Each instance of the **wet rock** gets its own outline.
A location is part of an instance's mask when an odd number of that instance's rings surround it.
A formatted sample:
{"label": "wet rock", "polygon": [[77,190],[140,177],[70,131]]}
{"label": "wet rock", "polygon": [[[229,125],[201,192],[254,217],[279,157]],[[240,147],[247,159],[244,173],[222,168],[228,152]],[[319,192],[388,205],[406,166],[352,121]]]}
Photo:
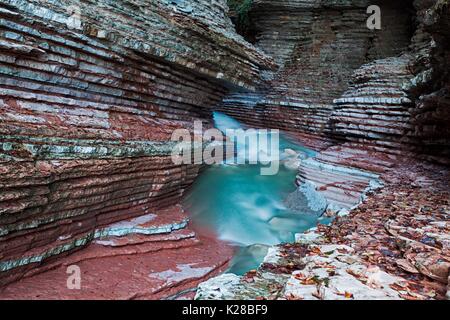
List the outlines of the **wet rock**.
{"label": "wet rock", "polygon": [[285,203],[286,207],[291,210],[303,214],[321,216],[324,212],[327,206],[327,201],[320,193],[316,192],[315,186],[309,183],[305,183],[292,193],[286,198]]}
{"label": "wet rock", "polygon": [[383,13],[383,28],[375,33],[366,27],[367,7],[373,3],[369,1],[284,1],[259,0],[254,2],[250,11],[251,27],[256,39],[256,45],[274,58],[280,66],[278,71],[267,76],[266,83],[260,86],[260,100],[255,103],[254,94],[250,100],[247,95],[240,93],[230,95],[229,99],[224,100],[220,110],[254,126],[276,128],[290,131],[323,135],[329,134],[332,129],[330,118],[334,108],[333,99],[337,99],[346,89],[354,71],[364,64],[374,60],[397,55],[408,48],[412,32],[411,27],[411,10],[405,10],[405,4],[382,1],[377,2]]}
{"label": "wet rock", "polygon": [[256,267],[255,264],[259,264],[259,262],[263,260],[266,255],[267,255],[269,247],[264,245],[255,244],[247,247],[240,248],[237,255],[230,261],[229,268],[228,272],[240,274],[249,270]]}
{"label": "wet rock", "polygon": [[[187,217],[180,207],[173,207],[160,212],[156,215],[149,215],[113,224],[103,230],[98,230],[86,247],[67,256],[59,254],[58,259],[48,259],[45,264],[37,264],[37,257],[44,257],[36,251],[27,253],[34,257],[27,266],[33,268],[19,269],[25,276],[18,281],[3,287],[0,293],[0,299],[154,299],[167,298],[194,287],[199,283],[225,270],[233,250],[227,244],[198,235],[185,224]],[[79,267],[81,272],[81,290],[69,290],[67,286],[67,268],[74,265]],[[74,237],[60,240],[56,245],[78,240]],[[1,267],[7,266],[2,262]]]}
{"label": "wet rock", "polygon": [[159,233],[175,233],[186,226],[187,221],[168,221],[155,229],[129,225],[136,219],[160,214],[180,202],[186,188],[190,186],[199,173],[200,165],[175,165],[170,157],[174,143],[169,141],[174,130],[185,129],[192,133],[194,120],[202,121],[206,128],[211,127],[211,110],[231,88],[252,89],[259,81],[261,70],[274,68],[272,60],[237,35],[229,18],[225,0],[207,1],[98,1],[94,4],[81,1],[2,0],[1,5],[9,9],[0,9],[2,31],[0,35],[0,199],[0,286],[22,277],[28,270],[88,246],[92,241],[109,236],[126,237],[128,232],[137,237]]}
{"label": "wet rock", "polygon": [[296,171],[298,170],[301,164],[301,161],[307,158],[306,154],[299,153],[291,149],[285,149],[281,154],[280,156],[281,162],[284,166],[286,169]]}
{"label": "wet rock", "polygon": [[309,159],[302,161],[297,178],[297,183],[300,189],[309,198],[306,202],[318,209],[325,211],[325,208],[332,215],[352,208],[358,205],[366,192],[379,186],[378,175],[350,167],[336,164],[336,157],[333,163],[329,156],[326,163],[323,156],[326,152],[326,150],[318,154],[315,159]]}

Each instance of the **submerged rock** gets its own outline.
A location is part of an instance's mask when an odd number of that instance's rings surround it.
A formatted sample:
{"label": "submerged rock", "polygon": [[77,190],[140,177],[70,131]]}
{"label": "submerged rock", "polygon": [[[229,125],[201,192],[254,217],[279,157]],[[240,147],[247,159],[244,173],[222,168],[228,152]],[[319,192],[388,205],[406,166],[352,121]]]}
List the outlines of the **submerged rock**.
{"label": "submerged rock", "polygon": [[289,195],[284,202],[287,208],[295,212],[302,214],[321,216],[325,211],[327,207],[327,200],[321,194],[317,192],[314,185],[310,183],[304,183],[294,192]]}

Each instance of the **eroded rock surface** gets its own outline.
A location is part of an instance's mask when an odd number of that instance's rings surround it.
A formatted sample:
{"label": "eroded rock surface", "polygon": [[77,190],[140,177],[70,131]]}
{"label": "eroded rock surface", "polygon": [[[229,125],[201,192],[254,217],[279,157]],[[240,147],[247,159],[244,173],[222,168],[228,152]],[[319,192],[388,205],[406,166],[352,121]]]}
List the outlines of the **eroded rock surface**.
{"label": "eroded rock surface", "polygon": [[[322,226],[297,236],[298,245],[283,245],[271,248],[264,263],[257,269],[242,277],[223,275],[199,286],[196,299],[441,299],[448,298],[449,274],[448,230],[450,189],[448,167],[417,162],[409,157],[431,160],[443,164],[448,164],[448,63],[449,7],[448,1],[418,1],[408,3],[417,10],[412,16],[404,15],[405,8],[382,7],[382,12],[393,15],[391,30],[403,30],[398,33],[371,33],[369,44],[364,45],[367,35],[358,22],[359,6],[364,7],[367,3],[329,2],[327,6],[311,1],[255,1],[255,10],[290,12],[288,20],[300,11],[302,15],[278,25],[266,15],[254,15],[256,30],[260,32],[257,44],[274,56],[283,67],[277,73],[269,75],[260,95],[247,98],[240,92],[224,99],[223,111],[251,124],[285,129],[309,146],[320,151],[315,158],[301,163],[297,183],[304,187],[313,184],[316,192],[330,203],[328,212],[339,216],[329,227]],[[341,55],[348,29],[354,47],[346,50],[350,63]],[[338,22],[331,26],[313,16],[318,12],[324,17],[334,14]],[[351,23],[339,24],[348,21],[338,14],[352,15]],[[312,32],[305,31],[305,26],[320,27]],[[382,37],[386,47],[380,49],[378,37]],[[336,8],[349,5],[345,14]],[[415,24],[413,30],[407,27],[411,18]],[[325,134],[328,143],[317,135]],[[302,36],[287,32],[292,29]]]}
{"label": "eroded rock surface", "polygon": [[[409,154],[442,163],[448,163],[448,103],[449,99],[448,68],[448,2],[443,0],[394,2],[390,1],[271,1],[259,0],[254,2],[250,14],[252,32],[256,33],[256,45],[272,56],[281,66],[278,71],[264,74],[265,83],[260,86],[258,94],[233,93],[226,98],[221,106],[222,111],[254,126],[277,128],[292,132],[321,135],[338,142],[350,142],[358,148],[360,143],[373,150],[394,154]],[[367,7],[376,4],[382,9],[382,30],[369,30],[366,25]]]}
{"label": "eroded rock surface", "polygon": [[[66,257],[59,256],[58,259],[50,259],[44,266],[29,271],[24,278],[2,289],[0,295],[2,299],[124,299],[157,299],[175,297],[180,293],[191,290],[199,283],[225,270],[228,262],[232,255],[232,249],[224,243],[198,235],[187,227],[188,216],[177,206],[160,211],[158,215],[149,215],[116,223],[91,235],[92,242],[89,246]],[[71,288],[67,285],[72,266],[80,268],[80,290]],[[39,257],[38,253],[34,251],[34,257]]]}
{"label": "eroded rock surface", "polygon": [[[88,298],[135,299],[176,297],[223,270],[232,253],[225,244],[199,236],[189,229],[187,216],[177,204],[200,170],[198,165],[173,165],[170,156],[173,144],[169,140],[174,128],[192,129],[194,119],[210,126],[211,110],[221,110],[251,125],[284,129],[321,152],[313,160],[300,162],[297,184],[318,198],[308,197],[313,212],[340,216],[334,224],[297,237],[300,244],[272,247],[262,267],[242,277],[224,275],[201,285],[196,298],[362,299],[366,298],[443,299],[449,284],[448,219],[448,169],[410,161],[406,155],[449,164],[449,5],[447,0],[404,2],[255,0],[250,13],[258,50],[236,34],[228,16],[225,0],[166,1],[130,0],[112,1],[0,0],[0,298]],[[366,28],[368,4],[380,4],[385,24],[380,32]],[[82,292],[67,290],[67,266],[78,264],[82,272]],[[386,188],[378,190],[380,179]]]}
{"label": "eroded rock surface", "polygon": [[[186,225],[187,221],[172,220],[158,226],[159,230],[140,228],[122,232],[117,222],[167,215],[167,209],[179,202],[185,189],[193,182],[201,167],[197,165],[174,165],[170,157],[173,145],[169,140],[174,129],[183,128],[193,131],[193,120],[203,121],[206,127],[210,126],[212,108],[219,103],[229,88],[253,88],[259,80],[261,69],[273,68],[273,61],[237,35],[227,14],[227,5],[225,0],[205,1],[79,1],[1,0],[0,5],[0,248],[0,286],[18,279],[40,266],[87,246],[95,240],[105,242],[105,237],[115,236],[122,238],[114,242],[133,247],[124,250],[137,253],[158,233],[165,234],[158,241],[167,240],[168,246]],[[95,265],[85,269],[95,269]]]}
{"label": "eroded rock surface", "polygon": [[450,194],[448,182],[449,172],[446,168],[409,163],[404,163],[391,171],[382,175],[386,185],[383,189],[371,192],[359,207],[355,208],[347,215],[339,218],[329,226],[320,225],[316,228],[297,236],[297,244],[282,245],[270,248],[265,260],[257,270],[251,271],[242,277],[226,274],[210,280],[200,285],[197,292],[196,299],[309,299],[313,300],[334,299],[444,299],[447,294],[448,277],[450,270],[450,259],[448,244],[450,209],[449,204]]}
{"label": "eroded rock surface", "polygon": [[[353,249],[349,247],[340,245],[313,245],[306,247],[299,245],[286,245],[286,246],[273,249],[272,256],[255,272],[247,274],[242,280],[232,274],[226,274],[208,281],[200,285],[196,297],[198,299],[249,299],[262,298],[296,300],[336,300],[355,299],[359,300],[398,299],[398,293],[389,286],[401,282],[400,278],[392,276],[376,268],[367,268],[357,256],[353,255]],[[293,271],[294,257],[301,268]],[[304,251],[300,256],[298,251]],[[246,284],[240,286],[241,281]]]}

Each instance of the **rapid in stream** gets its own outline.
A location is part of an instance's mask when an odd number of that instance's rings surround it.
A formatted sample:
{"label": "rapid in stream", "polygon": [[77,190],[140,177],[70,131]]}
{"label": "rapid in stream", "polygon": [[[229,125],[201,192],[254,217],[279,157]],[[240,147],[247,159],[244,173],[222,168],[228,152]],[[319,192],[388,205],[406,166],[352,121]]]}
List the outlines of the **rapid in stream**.
{"label": "rapid in stream", "polygon": [[[205,170],[194,184],[185,199],[185,207],[190,212],[192,223],[198,227],[212,231],[219,239],[227,241],[239,247],[228,272],[242,274],[258,266],[266,254],[268,246],[283,243],[294,241],[295,233],[303,232],[316,225],[319,217],[289,210],[285,204],[286,197],[296,191],[295,179],[297,170],[280,165],[278,174],[265,176],[260,174],[261,164],[230,165],[226,162],[219,165],[212,165]],[[294,151],[303,159],[314,156],[315,152],[291,141],[286,137],[280,135],[279,147],[281,154]],[[224,114],[215,112],[214,117],[215,127],[224,133],[226,129],[237,129],[243,127],[238,121]]]}

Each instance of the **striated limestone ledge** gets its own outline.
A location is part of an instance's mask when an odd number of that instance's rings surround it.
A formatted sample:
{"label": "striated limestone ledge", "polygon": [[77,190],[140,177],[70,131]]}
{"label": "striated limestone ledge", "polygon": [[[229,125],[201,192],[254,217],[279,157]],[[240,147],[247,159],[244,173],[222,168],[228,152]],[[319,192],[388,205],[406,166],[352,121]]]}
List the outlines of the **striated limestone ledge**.
{"label": "striated limestone ledge", "polygon": [[[211,112],[230,88],[253,89],[259,81],[261,70],[274,68],[272,60],[237,35],[227,14],[226,0],[202,1],[130,0],[112,1],[0,0],[0,266],[0,287],[20,278],[30,270],[88,245],[94,240],[107,234],[118,235],[119,231],[107,228],[115,223],[151,214],[164,215],[168,207],[176,205],[199,173],[199,165],[174,165],[170,157],[173,143],[168,142],[174,129],[185,128],[192,131],[194,120],[202,120],[207,128],[211,125]],[[164,227],[161,232],[176,231]],[[167,227],[175,222],[167,221]]]}
{"label": "striated limestone ledge", "polygon": [[[384,187],[381,176],[395,166],[395,162],[398,160],[395,156],[368,150],[364,144],[358,145],[351,143],[336,145],[325,143],[317,139],[309,138],[303,135],[292,136],[312,146],[318,147],[317,152],[313,158],[301,160],[297,167],[298,173],[296,177],[296,183],[302,199],[314,211],[319,209],[319,215],[333,216],[344,216],[363,202],[367,193]],[[301,207],[300,212],[306,211]]]}
{"label": "striated limestone ledge", "polygon": [[[412,32],[410,11],[405,9],[405,5],[388,1],[276,1],[256,0],[253,5],[250,14],[252,31],[256,34],[256,45],[275,59],[281,67],[278,71],[266,77],[266,85],[259,86],[262,96],[257,105],[244,95],[234,94],[222,104],[221,110],[243,121],[261,126],[277,128],[289,131],[326,135],[331,133],[330,117],[334,109],[333,100],[339,97],[345,90],[354,70],[370,61],[395,55],[407,49]],[[366,9],[371,4],[379,4],[383,13],[383,30],[372,31],[367,28],[366,23],[367,16]]]}
{"label": "striated limestone ledge", "polygon": [[400,155],[409,155],[448,165],[450,148],[448,136],[449,105],[448,60],[449,50],[445,44],[448,40],[448,19],[450,12],[448,1],[422,1],[418,0],[414,2],[416,28],[408,52],[398,56],[375,61],[363,66],[354,73],[349,89],[340,98],[335,100],[336,105],[331,117],[332,135],[356,145],[364,145],[373,150]]}
{"label": "striated limestone ledge", "polygon": [[445,47],[448,26],[449,6],[445,1],[415,1],[418,26],[412,39],[410,52],[397,57],[392,57],[365,64],[353,74],[348,90],[338,99],[334,101],[336,105],[330,119],[333,137],[359,144],[365,144],[371,149],[393,154],[413,154],[429,160],[448,164],[449,144],[448,137],[449,103],[449,89],[447,65],[449,51]]}
{"label": "striated limestone ledge", "polygon": [[308,159],[301,162],[296,182],[302,191],[311,189],[321,197],[326,200],[326,210],[328,215],[341,214],[346,214],[351,209],[359,205],[362,201],[366,192],[381,187],[382,185],[378,175],[374,173],[363,171],[359,169],[338,165],[316,160],[318,159]]}
{"label": "striated limestone ledge", "polygon": [[404,154],[404,145],[408,142],[405,136],[410,127],[409,121],[411,117],[410,110],[412,102],[403,88],[413,77],[409,69],[412,62],[412,57],[408,55],[398,57],[379,60],[364,65],[354,73],[349,89],[338,99],[333,100],[336,105],[330,117],[333,135],[347,141],[366,145],[378,151],[384,151],[390,153]]}
{"label": "striated limestone ledge", "polygon": [[[171,217],[174,219],[169,223],[164,224],[157,220],[158,215],[154,214],[148,214],[128,220],[124,220],[86,234],[81,237],[64,236],[60,236],[56,242],[52,243],[52,247],[43,249],[39,248],[41,252],[37,250],[27,252],[28,256],[13,260],[0,262],[0,272],[5,272],[25,265],[40,263],[49,258],[77,248],[82,247],[92,241],[97,243],[114,245],[115,241],[109,242],[103,239],[114,237],[126,237],[129,235],[149,235],[169,234],[175,231],[183,229],[187,227],[189,220],[185,217],[180,218],[176,215]],[[167,214],[168,210],[162,210],[158,214]]]}
{"label": "striated limestone ledge", "polygon": [[[445,0],[393,2],[389,1],[277,1],[255,0],[250,13],[251,31],[256,36],[256,45],[273,57],[281,67],[277,72],[264,73],[265,83],[260,85],[258,94],[231,93],[220,106],[220,110],[253,126],[277,128],[298,133],[320,135],[335,142],[352,144],[359,148],[363,144],[372,150],[395,154],[402,153],[445,164],[449,164],[449,86],[448,63],[449,59],[448,40],[449,3]],[[382,30],[371,31],[366,26],[366,8],[372,4],[380,5],[382,14]]]}

